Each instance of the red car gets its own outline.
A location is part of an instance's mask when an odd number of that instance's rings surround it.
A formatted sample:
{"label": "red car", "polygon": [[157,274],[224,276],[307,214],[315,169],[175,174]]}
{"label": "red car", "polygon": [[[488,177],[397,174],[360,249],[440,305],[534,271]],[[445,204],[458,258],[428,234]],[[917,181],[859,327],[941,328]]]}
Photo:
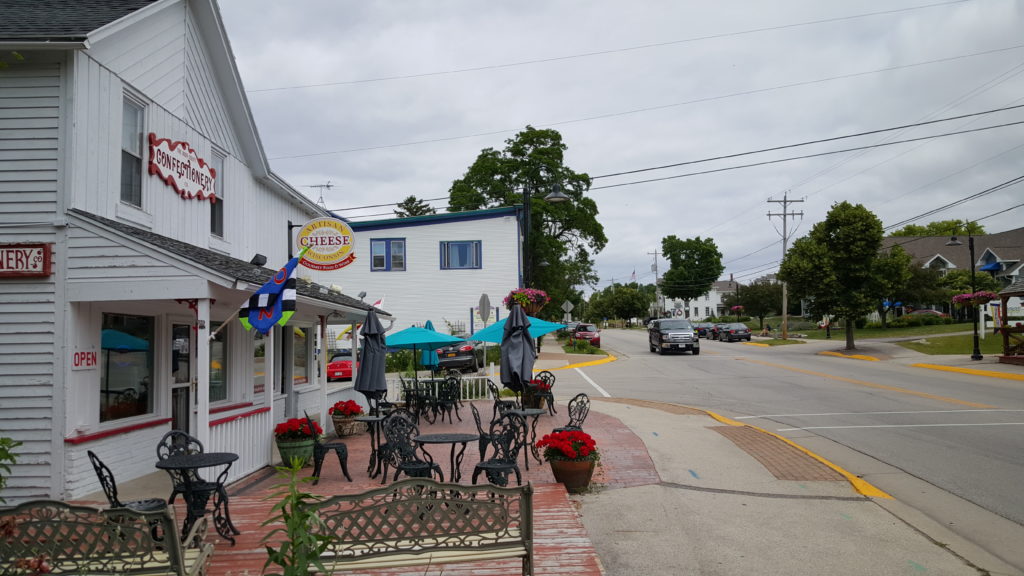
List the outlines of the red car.
{"label": "red car", "polygon": [[334,352],[331,357],[327,367],[327,371],[328,381],[351,380],[353,372],[352,365],[352,351],[349,349],[342,349]]}
{"label": "red car", "polygon": [[594,347],[600,347],[600,332],[595,324],[580,323],[571,334],[570,338],[570,342],[577,339],[587,341]]}

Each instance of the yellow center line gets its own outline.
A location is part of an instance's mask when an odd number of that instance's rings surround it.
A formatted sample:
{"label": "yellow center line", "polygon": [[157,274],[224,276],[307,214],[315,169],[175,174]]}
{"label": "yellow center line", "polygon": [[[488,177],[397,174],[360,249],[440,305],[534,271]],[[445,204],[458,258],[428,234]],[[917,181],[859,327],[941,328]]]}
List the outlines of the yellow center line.
{"label": "yellow center line", "polygon": [[767,362],[745,358],[743,359],[748,362],[795,372],[859,385],[889,391],[955,404],[977,408],[998,408],[995,406],[973,402],[897,387],[844,377]]}

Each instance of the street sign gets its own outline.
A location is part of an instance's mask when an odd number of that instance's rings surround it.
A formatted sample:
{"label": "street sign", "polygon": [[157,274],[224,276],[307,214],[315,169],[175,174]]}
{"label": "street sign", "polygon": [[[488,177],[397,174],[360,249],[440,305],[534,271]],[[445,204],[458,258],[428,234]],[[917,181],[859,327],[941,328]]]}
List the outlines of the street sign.
{"label": "street sign", "polygon": [[562,310],[568,313],[572,311],[574,308],[574,306],[572,302],[567,300],[561,306]]}
{"label": "street sign", "polygon": [[488,295],[485,293],[483,293],[480,298],[479,303],[479,312],[482,321],[486,324],[490,317],[491,308]]}

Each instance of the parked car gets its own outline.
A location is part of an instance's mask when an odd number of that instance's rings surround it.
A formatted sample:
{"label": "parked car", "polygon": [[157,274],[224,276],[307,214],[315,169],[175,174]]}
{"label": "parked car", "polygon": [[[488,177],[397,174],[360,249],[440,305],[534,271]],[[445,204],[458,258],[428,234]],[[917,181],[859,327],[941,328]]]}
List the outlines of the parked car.
{"label": "parked car", "polygon": [[714,324],[709,322],[699,322],[693,325],[696,331],[697,331],[698,337],[708,338],[710,335],[710,331]]}
{"label": "parked car", "polygon": [[649,336],[649,346],[651,351],[660,354],[670,351],[688,351],[695,355],[700,354],[700,345],[699,338],[692,324],[687,319],[671,318],[665,318],[652,321],[648,330]]}
{"label": "parked car", "polygon": [[348,380],[352,378],[353,373],[352,360],[352,349],[340,349],[333,351],[327,366],[327,377],[328,381]]}
{"label": "parked car", "polygon": [[566,333],[570,335],[574,332],[576,328],[581,322],[577,321],[571,321],[566,324],[566,327],[562,330]]}
{"label": "parked car", "polygon": [[708,327],[708,338],[714,340],[718,340],[720,333],[722,329],[727,323],[713,323],[709,329]]}
{"label": "parked car", "polygon": [[723,325],[719,332],[718,339],[721,341],[731,342],[741,340],[751,341],[751,333],[748,327],[742,323],[731,323]]}
{"label": "parked car", "polygon": [[600,347],[600,331],[595,324],[582,323],[578,324],[570,335],[570,344],[576,340],[581,340],[589,342],[594,347]]}
{"label": "parked car", "polygon": [[474,372],[484,365],[483,355],[484,351],[482,343],[474,341],[468,341],[453,344],[437,349],[438,361],[438,369],[443,371],[454,370],[461,372]]}

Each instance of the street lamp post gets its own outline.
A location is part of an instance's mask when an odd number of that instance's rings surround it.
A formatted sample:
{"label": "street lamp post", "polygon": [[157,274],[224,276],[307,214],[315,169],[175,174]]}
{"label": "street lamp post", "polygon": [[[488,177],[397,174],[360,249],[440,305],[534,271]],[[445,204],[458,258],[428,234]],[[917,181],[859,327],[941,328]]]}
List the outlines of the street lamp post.
{"label": "street lamp post", "polygon": [[[531,220],[533,187],[532,183],[528,183],[524,188],[523,247],[523,282],[525,287],[529,287],[532,280],[532,259],[529,240],[531,231]],[[544,197],[544,200],[551,203],[560,203],[570,200],[570,197],[563,193],[559,184],[556,182],[553,187],[553,190]]]}
{"label": "street lamp post", "polygon": [[[972,301],[973,333],[973,351],[971,356],[971,360],[978,361],[983,360],[983,356],[980,350],[979,331],[979,312],[977,303]],[[976,281],[974,240],[969,228],[969,222],[965,226],[968,236],[968,245],[970,261],[970,275],[971,289],[972,293],[977,293]],[[948,246],[963,246],[954,234],[946,244]]]}

